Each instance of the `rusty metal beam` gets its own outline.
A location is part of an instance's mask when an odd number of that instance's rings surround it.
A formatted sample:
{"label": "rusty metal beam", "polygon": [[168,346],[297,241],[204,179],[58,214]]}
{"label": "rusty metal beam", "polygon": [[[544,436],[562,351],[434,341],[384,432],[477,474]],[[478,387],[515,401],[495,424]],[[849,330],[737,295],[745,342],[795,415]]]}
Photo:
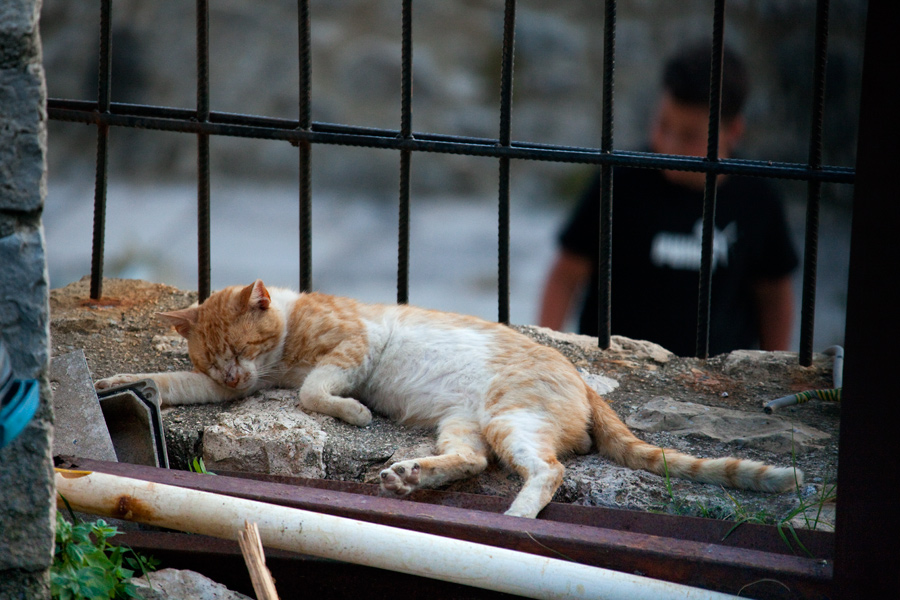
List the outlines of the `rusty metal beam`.
{"label": "rusty metal beam", "polygon": [[[557,503],[550,503],[537,518],[542,520],[653,535],[788,555],[796,554],[784,541],[773,526],[746,523],[735,529],[734,522],[706,518],[684,517],[631,510]],[[417,491],[404,501],[408,501],[496,513],[502,513],[508,508],[510,501],[502,497],[424,489]],[[378,486],[353,482],[302,478],[254,473],[220,472],[221,475],[253,480],[373,496],[378,496]],[[817,559],[832,559],[834,551],[834,536],[829,532],[797,530],[799,542]]]}
{"label": "rusty metal beam", "polygon": [[722,538],[733,524],[703,519],[689,519],[593,507],[579,507],[554,504],[542,513],[542,519],[528,520],[497,514],[506,508],[506,499],[444,492],[417,492],[410,501],[379,497],[375,486],[244,474],[240,477],[206,475],[141,466],[65,457],[59,466],[91,470],[222,494],[414,530],[593,565],[719,591],[737,593],[742,586],[763,579],[776,579],[804,597],[815,597],[827,594],[831,584],[831,535],[819,532],[802,532],[804,542],[817,558],[794,556],[774,528],[742,526],[723,542]]}

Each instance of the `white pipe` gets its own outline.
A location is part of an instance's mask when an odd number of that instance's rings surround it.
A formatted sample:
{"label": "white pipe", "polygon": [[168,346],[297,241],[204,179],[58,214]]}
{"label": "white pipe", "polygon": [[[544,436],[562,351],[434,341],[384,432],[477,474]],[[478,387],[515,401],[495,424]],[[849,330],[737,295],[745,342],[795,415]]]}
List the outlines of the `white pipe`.
{"label": "white pipe", "polygon": [[236,540],[246,520],[257,522],[264,546],[426,577],[533,598],[582,598],[616,600],[701,599],[724,599],[732,596],[624,573],[454,539],[259,502],[100,473],[57,470],[56,478],[57,492],[77,511],[227,539]]}

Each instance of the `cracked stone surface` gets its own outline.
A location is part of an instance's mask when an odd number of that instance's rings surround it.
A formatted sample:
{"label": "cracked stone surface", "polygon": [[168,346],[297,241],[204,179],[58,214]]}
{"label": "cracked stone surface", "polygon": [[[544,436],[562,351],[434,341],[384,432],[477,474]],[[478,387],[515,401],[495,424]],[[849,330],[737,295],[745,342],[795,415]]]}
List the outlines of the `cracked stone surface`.
{"label": "cracked stone surface", "polygon": [[[839,405],[815,400],[767,415],[761,409],[766,401],[801,390],[830,387],[831,359],[817,354],[812,367],[800,367],[795,353],[740,351],[704,360],[677,357],[655,344],[614,337],[611,349],[600,351],[594,338],[523,325],[516,329],[566,354],[590,384],[603,392],[613,409],[646,441],[703,457],[736,456],[789,467],[794,461],[806,474],[807,483],[794,493],[776,494],[723,490],[715,486],[672,479],[670,491],[663,477],[621,467],[595,453],[565,458],[566,475],[554,501],[642,510],[661,510],[673,500],[708,507],[738,505],[745,510],[783,516],[798,505],[800,497],[811,500],[831,488],[836,476]],[[374,483],[380,470],[395,462],[434,452],[433,431],[402,426],[378,415],[367,428],[358,428],[326,416],[305,413],[296,406],[297,390],[272,390],[241,400],[218,404],[173,407],[164,411],[168,452],[173,468],[186,468],[192,459],[203,455],[207,468],[264,472]],[[107,280],[103,286],[107,297],[98,303],[88,301],[88,282],[84,280],[51,292],[51,313],[54,354],[83,349],[94,380],[120,372],[147,372],[190,368],[185,343],[154,316],[157,312],[185,307],[196,301],[196,294],[167,286],[132,280]],[[522,483],[517,474],[493,462],[481,476],[451,484],[447,490],[512,497]]]}

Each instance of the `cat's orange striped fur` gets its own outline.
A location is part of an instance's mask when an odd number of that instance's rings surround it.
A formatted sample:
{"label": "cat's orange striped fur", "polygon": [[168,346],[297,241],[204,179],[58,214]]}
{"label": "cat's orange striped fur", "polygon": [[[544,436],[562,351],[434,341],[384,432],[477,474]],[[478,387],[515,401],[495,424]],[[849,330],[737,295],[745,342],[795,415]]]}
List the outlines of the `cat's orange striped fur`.
{"label": "cat's orange striped fur", "polygon": [[245,396],[266,387],[298,388],[301,408],[327,414],[362,427],[371,422],[371,409],[403,422],[437,427],[439,455],[399,462],[380,472],[383,491],[401,497],[420,487],[432,487],[482,472],[493,454],[523,475],[524,483],[507,514],[534,517],[551,499],[562,480],[564,469],[557,457],[574,452],[587,453],[594,444],[603,455],[631,468],[704,482],[765,491],[786,491],[802,480],[801,472],[734,458],[700,459],[671,450],[663,450],[637,438],[560,352],[541,345],[503,325],[471,317],[401,305],[372,305],[318,293],[300,294],[280,288],[267,289],[260,280],[247,287],[231,287],[211,295],[203,304],[164,315],[187,340],[194,372],[119,375],[96,382],[98,389],[151,377],[159,388],[163,405],[215,402]]}

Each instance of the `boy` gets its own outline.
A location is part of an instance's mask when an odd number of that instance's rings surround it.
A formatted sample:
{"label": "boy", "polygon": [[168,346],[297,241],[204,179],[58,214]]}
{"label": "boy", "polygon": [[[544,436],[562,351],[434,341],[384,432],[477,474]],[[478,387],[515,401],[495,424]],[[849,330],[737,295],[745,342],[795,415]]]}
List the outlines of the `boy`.
{"label": "boy", "polygon": [[[680,356],[696,354],[697,305],[705,173],[618,167],[614,169],[611,333],[656,342]],[[777,192],[763,179],[734,176],[719,176],[715,225],[709,354],[714,355],[743,347],[785,351],[790,343],[794,307],[791,274],[798,264]],[[579,320],[580,333],[598,335],[596,250],[599,236],[599,174],[584,195],[560,237],[560,249],[545,285],[539,323],[560,330],[576,300],[586,293]],[[691,46],[670,59],[663,72],[663,89],[650,132],[650,151],[670,155],[705,156],[707,149],[710,46]],[[719,157],[731,157],[744,132],[743,106],[747,93],[747,75],[742,61],[726,48],[724,59]]]}

